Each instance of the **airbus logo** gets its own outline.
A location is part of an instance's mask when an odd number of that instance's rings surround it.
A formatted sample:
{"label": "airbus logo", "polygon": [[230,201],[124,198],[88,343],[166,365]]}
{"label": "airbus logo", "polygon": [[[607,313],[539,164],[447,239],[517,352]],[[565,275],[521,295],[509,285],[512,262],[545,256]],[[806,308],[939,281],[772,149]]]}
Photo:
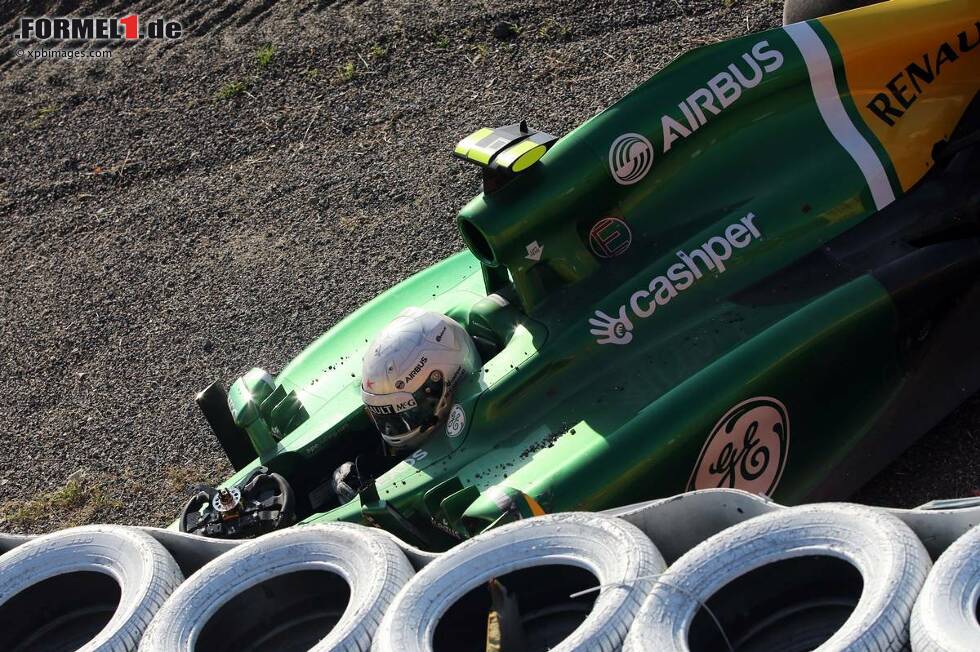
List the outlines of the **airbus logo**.
{"label": "airbus logo", "polygon": [[406,384],[411,382],[418,374],[424,367],[428,360],[425,356],[422,356],[417,364],[407,376],[404,380]]}
{"label": "airbus logo", "polygon": [[642,180],[652,167],[653,161],[653,148],[649,140],[637,133],[626,133],[616,138],[611,145],[609,152],[609,167],[615,181],[621,185],[632,185]]}
{"label": "airbus logo", "polygon": [[[673,146],[687,138],[713,120],[738,100],[749,90],[759,85],[767,74],[775,72],[785,63],[785,56],[764,40],[757,43],[747,52],[705,82],[677,104],[677,111],[663,114],[660,119],[662,136],[660,154],[667,155]],[[608,162],[611,175],[618,184],[626,186],[640,182],[652,168],[655,153],[650,141],[641,134],[631,132],[622,134],[613,141],[609,149]]]}

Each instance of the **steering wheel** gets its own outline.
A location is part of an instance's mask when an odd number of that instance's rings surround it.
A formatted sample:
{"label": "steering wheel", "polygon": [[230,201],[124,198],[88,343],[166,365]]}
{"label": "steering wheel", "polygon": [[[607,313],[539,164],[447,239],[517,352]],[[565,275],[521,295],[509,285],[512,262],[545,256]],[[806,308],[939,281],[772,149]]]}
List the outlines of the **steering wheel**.
{"label": "steering wheel", "polygon": [[289,483],[279,474],[270,472],[266,467],[258,467],[237,485],[220,489],[205,487],[189,499],[182,510],[179,521],[179,531],[214,538],[233,539],[248,538],[291,525],[295,520],[295,495]]}

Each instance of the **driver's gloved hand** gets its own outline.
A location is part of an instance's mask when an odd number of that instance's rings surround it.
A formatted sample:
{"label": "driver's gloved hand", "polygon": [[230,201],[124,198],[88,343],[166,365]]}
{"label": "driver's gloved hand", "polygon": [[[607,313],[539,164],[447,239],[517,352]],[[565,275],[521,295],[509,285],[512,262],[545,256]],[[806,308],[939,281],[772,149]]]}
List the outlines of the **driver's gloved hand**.
{"label": "driver's gloved hand", "polygon": [[361,482],[354,462],[348,461],[339,466],[333,473],[331,483],[334,492],[339,500],[340,504],[344,504],[354,499],[361,486]]}

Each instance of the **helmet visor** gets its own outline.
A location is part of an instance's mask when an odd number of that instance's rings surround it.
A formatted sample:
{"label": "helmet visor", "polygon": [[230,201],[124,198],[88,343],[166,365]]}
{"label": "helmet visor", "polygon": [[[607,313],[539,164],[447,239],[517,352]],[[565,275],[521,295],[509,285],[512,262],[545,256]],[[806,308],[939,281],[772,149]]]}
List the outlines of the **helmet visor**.
{"label": "helmet visor", "polygon": [[389,443],[397,444],[399,438],[416,432],[429,430],[438,423],[437,409],[446,388],[445,380],[440,373],[434,371],[422,387],[411,393],[404,392],[386,395],[364,395],[366,410],[377,429]]}

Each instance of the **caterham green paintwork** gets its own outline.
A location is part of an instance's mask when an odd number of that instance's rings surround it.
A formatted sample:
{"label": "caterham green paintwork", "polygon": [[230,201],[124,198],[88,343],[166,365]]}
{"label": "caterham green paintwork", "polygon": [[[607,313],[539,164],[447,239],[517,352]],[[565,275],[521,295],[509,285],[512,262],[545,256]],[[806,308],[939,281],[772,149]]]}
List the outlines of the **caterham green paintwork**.
{"label": "caterham green paintwork", "polygon": [[[980,24],[975,1],[894,2],[750,35],[686,53],[620,101],[548,147],[542,158],[515,168],[490,164],[535,131],[522,126],[477,132],[456,152],[484,166],[487,190],[464,207],[457,220],[468,249],[391,288],[333,327],[277,374],[272,395],[254,396],[246,379],[230,392],[231,411],[257,457],[228,481],[232,485],[261,464],[287,478],[297,493],[297,512],[307,523],[340,520],[374,523],[426,548],[442,548],[499,523],[542,512],[599,509],[697,488],[736,487],[773,496],[784,504],[849,493],[978,387],[978,306],[980,161],[975,144],[980,115]],[[328,489],[331,471],[341,463],[381,446],[359,399],[360,364],[369,340],[407,305],[442,312],[459,321],[480,342],[484,365],[458,388],[449,424],[415,452],[365,485],[356,499],[342,506]]]}

